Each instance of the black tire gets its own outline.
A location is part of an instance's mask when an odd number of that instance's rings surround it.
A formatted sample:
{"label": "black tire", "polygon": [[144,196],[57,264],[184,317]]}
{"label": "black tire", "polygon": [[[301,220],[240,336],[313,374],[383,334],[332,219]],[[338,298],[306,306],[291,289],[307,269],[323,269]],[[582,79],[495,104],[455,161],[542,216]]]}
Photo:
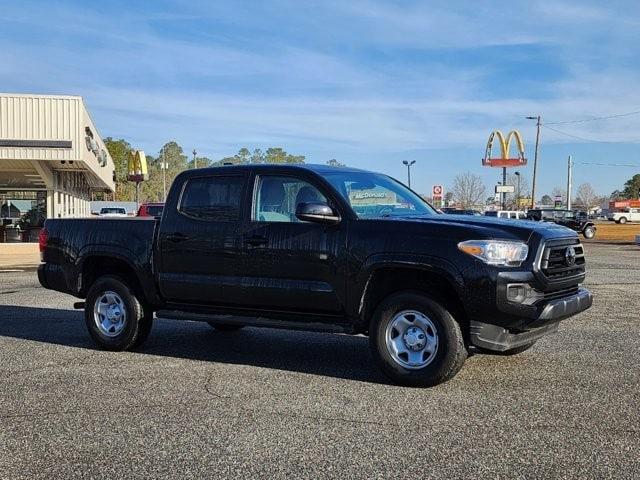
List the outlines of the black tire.
{"label": "black tire", "polygon": [[537,341],[532,342],[509,350],[503,351],[498,351],[490,350],[478,347],[476,347],[477,352],[481,354],[500,356],[511,356],[519,354],[524,352],[530,349]]}
{"label": "black tire", "polygon": [[591,239],[595,237],[595,235],[596,231],[594,227],[589,226],[584,229],[583,234],[586,239]]}
{"label": "black tire", "polygon": [[245,327],[241,325],[222,324],[213,322],[214,321],[211,321],[207,322],[210,326],[216,330],[224,332],[235,332]]}
{"label": "black tire", "polygon": [[144,315],[140,322],[140,330],[137,338],[132,348],[136,348],[140,346],[146,341],[150,334],[153,326],[154,315],[153,311],[148,309],[144,309]]}
{"label": "black tire", "polygon": [[[107,275],[97,279],[87,292],[85,311],[85,322],[92,338],[99,347],[106,350],[115,351],[129,350],[142,344],[146,339],[151,331],[153,320],[153,313],[144,309],[140,300],[122,278],[115,276]],[[118,304],[126,316],[121,331],[113,336],[106,335],[98,326],[94,313],[94,309],[99,301],[104,298],[105,292],[114,292],[122,303]]]}
{"label": "black tire", "polygon": [[626,224],[627,222],[627,218],[625,217],[621,217],[617,222],[617,223],[622,224]]}
{"label": "black tire", "polygon": [[[370,347],[375,361],[383,373],[394,382],[401,385],[416,387],[434,386],[447,381],[454,377],[462,367],[468,355],[460,326],[446,308],[435,300],[421,293],[409,292],[401,292],[387,297],[377,308],[371,321],[369,335]],[[387,345],[387,329],[398,313],[405,311],[415,311],[427,317],[433,325],[438,339],[438,343],[433,357],[427,365],[418,369],[412,369],[404,367],[392,356]]]}

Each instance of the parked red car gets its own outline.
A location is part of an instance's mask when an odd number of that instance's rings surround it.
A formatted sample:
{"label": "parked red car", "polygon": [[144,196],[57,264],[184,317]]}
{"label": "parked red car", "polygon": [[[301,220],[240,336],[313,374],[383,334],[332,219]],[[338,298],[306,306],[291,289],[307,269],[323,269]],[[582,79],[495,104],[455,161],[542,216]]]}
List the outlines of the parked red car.
{"label": "parked red car", "polygon": [[137,216],[142,217],[152,217],[161,216],[164,207],[164,203],[147,203],[140,206],[138,211]]}

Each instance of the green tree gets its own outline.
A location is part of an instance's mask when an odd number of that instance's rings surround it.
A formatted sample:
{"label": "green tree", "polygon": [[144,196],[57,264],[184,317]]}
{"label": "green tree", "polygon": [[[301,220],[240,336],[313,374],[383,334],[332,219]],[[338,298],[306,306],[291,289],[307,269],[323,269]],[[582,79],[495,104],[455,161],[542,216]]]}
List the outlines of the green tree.
{"label": "green tree", "polygon": [[325,163],[330,166],[340,167],[344,167],[347,165],[343,163],[334,158],[329,160]]}
{"label": "green tree", "polygon": [[249,148],[243,147],[233,156],[225,157],[212,163],[211,166],[222,166],[226,164],[240,165],[245,164],[261,164],[265,163],[286,164],[295,164],[304,163],[305,157],[302,155],[293,155],[288,153],[280,147],[271,147],[264,152],[257,148],[250,152]]}
{"label": "green tree", "polygon": [[212,165],[213,162],[207,157],[200,157],[196,156],[196,160],[195,165],[193,158],[187,162],[187,167],[185,168],[189,169],[198,168],[206,168]]}
{"label": "green tree", "polygon": [[543,195],[541,199],[541,204],[544,205],[553,205],[554,202],[552,198],[548,195]]}
{"label": "green tree", "polygon": [[299,155],[292,155],[288,153],[280,147],[272,147],[266,150],[265,157],[265,163],[284,164],[300,164],[305,162],[305,156]]}
{"label": "green tree", "polygon": [[251,155],[250,159],[250,163],[255,164],[259,164],[264,163],[265,160],[263,152],[258,148],[256,148]]}
{"label": "green tree", "polygon": [[625,182],[623,191],[622,192],[622,197],[626,199],[636,199],[640,198],[640,174],[635,174],[632,178]]}
{"label": "green tree", "polygon": [[116,184],[115,195],[115,200],[120,201],[131,201],[135,195],[135,185],[128,181],[128,166],[129,154],[133,149],[129,143],[123,139],[114,139],[108,136],[104,141],[106,147],[114,163],[115,169],[115,180]]}
{"label": "green tree", "polygon": [[244,147],[242,147],[238,152],[236,155],[240,164],[246,164],[250,162],[251,153],[248,148]]}

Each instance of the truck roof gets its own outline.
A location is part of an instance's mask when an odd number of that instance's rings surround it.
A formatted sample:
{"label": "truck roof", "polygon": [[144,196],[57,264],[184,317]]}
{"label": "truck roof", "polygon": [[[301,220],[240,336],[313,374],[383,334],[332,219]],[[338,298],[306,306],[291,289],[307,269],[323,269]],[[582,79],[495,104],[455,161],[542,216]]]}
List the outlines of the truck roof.
{"label": "truck roof", "polygon": [[275,171],[282,169],[289,169],[310,171],[321,174],[326,173],[351,172],[368,172],[370,171],[350,167],[334,166],[323,164],[295,164],[285,163],[283,164],[254,164],[228,165],[216,167],[211,167],[196,169],[199,171],[205,171],[218,172],[221,170],[251,170],[256,168],[265,169],[272,169]]}

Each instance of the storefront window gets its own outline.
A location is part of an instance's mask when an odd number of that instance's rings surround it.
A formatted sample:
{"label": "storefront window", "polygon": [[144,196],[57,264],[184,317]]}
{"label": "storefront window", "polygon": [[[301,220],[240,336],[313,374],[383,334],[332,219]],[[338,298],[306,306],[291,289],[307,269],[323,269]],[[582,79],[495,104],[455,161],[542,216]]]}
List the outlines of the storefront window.
{"label": "storefront window", "polygon": [[4,191],[0,190],[0,242],[36,241],[38,231],[43,225],[46,215],[47,210],[46,191]]}

